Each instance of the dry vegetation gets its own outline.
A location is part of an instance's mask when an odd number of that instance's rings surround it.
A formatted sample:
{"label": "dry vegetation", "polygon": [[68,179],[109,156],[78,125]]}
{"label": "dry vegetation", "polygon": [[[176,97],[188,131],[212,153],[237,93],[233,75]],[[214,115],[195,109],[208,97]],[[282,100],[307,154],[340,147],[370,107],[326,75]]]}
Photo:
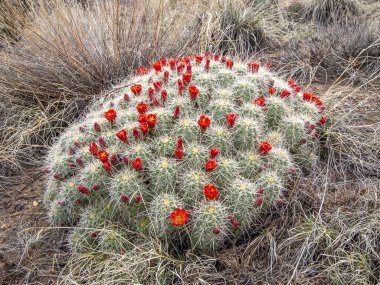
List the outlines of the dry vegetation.
{"label": "dry vegetation", "polygon": [[[292,77],[302,83],[304,88],[319,95],[327,103],[331,126],[321,138],[322,146],[319,163],[311,176],[296,179],[292,190],[287,193],[287,204],[280,210],[264,218],[250,234],[235,245],[227,245],[224,251],[213,257],[188,255],[184,260],[179,260],[161,251],[158,245],[147,241],[146,246],[124,255],[97,254],[68,256],[68,262],[49,241],[58,230],[42,224],[22,224],[17,241],[9,236],[0,247],[0,265],[7,264],[8,255],[19,257],[13,267],[0,266],[0,284],[27,284],[57,280],[63,284],[128,284],[137,279],[146,284],[380,284],[380,136],[380,5],[379,1],[329,0],[293,1],[286,5],[264,0],[227,1],[147,1],[120,0],[72,1],[7,1],[0,2],[0,59],[0,188],[0,199],[14,198],[13,189],[20,189],[14,181],[22,175],[29,175],[31,168],[39,167],[45,150],[59,133],[83,111],[89,102],[129,75],[135,67],[149,64],[157,58],[209,51],[231,54],[241,58],[259,57],[271,60],[278,74]],[[55,270],[48,278],[43,270],[31,266],[26,259],[36,247],[49,253],[47,259]],[[0,222],[4,223],[14,214],[6,210]],[[56,268],[56,260],[64,260],[64,268]]]}

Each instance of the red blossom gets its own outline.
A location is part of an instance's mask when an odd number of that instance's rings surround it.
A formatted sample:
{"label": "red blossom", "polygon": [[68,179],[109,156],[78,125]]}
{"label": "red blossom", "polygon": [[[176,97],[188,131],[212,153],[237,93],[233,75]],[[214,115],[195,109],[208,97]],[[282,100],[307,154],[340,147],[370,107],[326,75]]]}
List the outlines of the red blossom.
{"label": "red blossom", "polygon": [[113,123],[115,120],[117,116],[117,114],[115,110],[114,109],[110,109],[104,113],[105,118],[111,123]]}
{"label": "red blossom", "polygon": [[170,215],[170,217],[172,225],[177,226],[181,226],[185,224],[189,217],[189,215],[187,214],[185,209],[176,208]]}
{"label": "red blossom", "polygon": [[198,121],[199,126],[204,130],[205,130],[210,126],[211,122],[209,118],[204,115],[200,116],[200,117]]}
{"label": "red blossom", "polygon": [[231,129],[234,125],[236,118],[236,114],[227,114],[226,116],[226,120],[228,124],[228,125]]}
{"label": "red blossom", "polygon": [[220,233],[220,229],[218,227],[214,227],[213,230],[213,234],[218,235]]}
{"label": "red blossom", "polygon": [[251,72],[253,72],[257,73],[259,69],[260,65],[259,64],[254,62],[255,63],[250,63],[249,62],[248,67]]}
{"label": "red blossom", "polygon": [[142,122],[144,123],[140,123],[140,129],[143,135],[147,135],[149,131],[149,126],[147,122]]}
{"label": "red blossom", "polygon": [[157,120],[157,115],[155,114],[149,114],[147,117],[147,122],[149,127],[151,128],[155,127]]}
{"label": "red blossom", "polygon": [[174,152],[174,156],[178,159],[182,159],[184,157],[185,153],[185,151],[181,149],[176,149]]}
{"label": "red blossom", "polygon": [[263,97],[259,97],[261,98],[257,98],[254,100],[254,104],[259,106],[264,107],[266,106],[265,102],[265,98]]}
{"label": "red blossom", "polygon": [[80,185],[78,187],[78,191],[86,195],[90,194],[89,193],[89,189],[87,187]]}
{"label": "red blossom", "polygon": [[269,94],[273,95],[276,91],[276,88],[274,87],[269,87],[269,91],[268,89]]}
{"label": "red blossom", "polygon": [[229,58],[226,62],[226,65],[228,69],[232,69],[232,68],[234,64],[234,62],[230,59]]}
{"label": "red blossom", "polygon": [[218,165],[216,161],[214,160],[208,160],[206,163],[206,167],[205,165],[206,172],[209,172],[214,170]]}
{"label": "red blossom", "polygon": [[259,206],[263,203],[264,199],[263,197],[258,197],[256,200],[255,204],[257,205],[255,206]]}
{"label": "red blossom", "polygon": [[116,132],[116,135],[121,141],[127,142],[128,141],[127,136],[127,131],[124,129],[120,130],[117,134]]}
{"label": "red blossom", "polygon": [[98,157],[100,161],[104,163],[108,161],[109,154],[108,153],[106,150],[101,150],[99,151],[98,152]]}
{"label": "red blossom", "polygon": [[154,63],[152,67],[153,67],[153,70],[154,68],[156,72],[161,72],[162,68],[161,62],[159,61],[158,61]]}
{"label": "red blossom", "polygon": [[321,117],[319,121],[320,124],[323,125],[327,122],[327,118],[325,117]]}
{"label": "red blossom", "polygon": [[129,202],[129,197],[125,194],[121,194],[120,201],[121,199],[121,202],[125,204]]}
{"label": "red blossom", "polygon": [[137,105],[136,110],[137,108],[137,110],[140,114],[144,114],[149,108],[149,105],[145,104],[147,103],[141,102]]}
{"label": "red blossom", "polygon": [[139,123],[142,123],[147,121],[147,117],[146,114],[140,114],[138,120]]}
{"label": "red blossom", "polygon": [[281,94],[281,97],[285,98],[291,95],[291,92],[286,89],[284,89]]}
{"label": "red blossom", "polygon": [[215,200],[218,197],[219,193],[215,185],[208,184],[204,186],[204,193],[205,197],[211,200]]}
{"label": "red blossom", "polygon": [[144,169],[142,160],[140,159],[142,158],[136,158],[136,159],[132,161],[132,165],[136,171],[140,171],[139,172],[143,170]]}
{"label": "red blossom", "polygon": [[193,100],[195,100],[198,94],[199,94],[199,90],[198,89],[196,86],[189,86],[188,90],[191,98]]}
{"label": "red blossom", "polygon": [[220,150],[216,147],[212,148],[211,147],[210,154],[210,158],[214,159],[217,155],[218,157],[219,151]]}
{"label": "red blossom", "polygon": [[200,55],[196,55],[198,56],[195,56],[196,62],[196,64],[200,64],[202,62],[203,58],[204,57]]}
{"label": "red blossom", "polygon": [[266,141],[262,141],[261,143],[260,141],[260,146],[259,150],[260,154],[265,155],[272,149],[272,147],[270,143]]}
{"label": "red blossom", "polygon": [[182,76],[182,80],[184,85],[186,86],[190,83],[192,75],[191,73],[184,73]]}
{"label": "red blossom", "polygon": [[142,85],[138,84],[136,84],[130,87],[131,92],[135,94],[135,95],[139,95],[141,93],[142,89]]}

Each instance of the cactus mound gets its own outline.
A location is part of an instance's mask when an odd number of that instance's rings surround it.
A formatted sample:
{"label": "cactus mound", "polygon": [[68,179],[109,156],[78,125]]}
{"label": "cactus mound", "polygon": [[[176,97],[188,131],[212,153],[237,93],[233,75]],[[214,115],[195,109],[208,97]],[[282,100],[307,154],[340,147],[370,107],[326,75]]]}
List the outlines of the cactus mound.
{"label": "cactus mound", "polygon": [[142,235],[158,238],[169,247],[211,252],[223,245],[225,241],[240,236],[250,229],[259,214],[283,205],[283,191],[294,173],[310,168],[313,164],[318,142],[318,130],[327,121],[322,115],[325,105],[311,93],[301,93],[300,87],[292,80],[285,82],[270,72],[270,65],[261,66],[257,63],[241,63],[216,55],[206,54],[175,59],[162,59],[149,68],[139,68],[136,75],[114,91],[113,96],[99,99],[84,117],[66,131],[50,150],[47,161],[50,174],[45,195],[45,203],[49,207],[51,222],[56,225],[75,226],[69,241],[74,251],[101,250],[123,252]]}

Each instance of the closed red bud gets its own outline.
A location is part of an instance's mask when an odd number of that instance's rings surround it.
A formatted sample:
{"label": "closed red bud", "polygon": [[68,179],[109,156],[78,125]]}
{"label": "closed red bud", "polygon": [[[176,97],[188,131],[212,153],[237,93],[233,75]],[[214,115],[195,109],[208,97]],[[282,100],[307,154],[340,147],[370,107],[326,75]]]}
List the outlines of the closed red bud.
{"label": "closed red bud", "polygon": [[226,62],[226,65],[228,69],[232,69],[232,68],[234,64],[234,62],[230,59],[229,58]]}
{"label": "closed red bud", "polygon": [[307,142],[307,138],[303,138],[300,140],[300,144],[305,144]]}
{"label": "closed red bud", "polygon": [[54,173],[53,176],[53,178],[57,180],[61,180],[62,178],[60,174],[58,173]]}
{"label": "closed red bud", "polygon": [[197,56],[195,56],[196,62],[196,64],[200,64],[202,62],[203,58],[203,56],[199,55]]}
{"label": "closed red bud", "polygon": [[216,158],[214,157],[218,156],[219,152],[219,150],[216,146],[215,148],[211,148],[210,153],[210,158]]}
{"label": "closed red bud", "polygon": [[64,200],[59,200],[57,203],[61,206],[65,206],[66,205],[66,201]]}
{"label": "closed red bud", "polygon": [[76,199],[74,203],[77,205],[80,205],[81,204],[81,200],[79,198],[77,199]]}
{"label": "closed red bud", "polygon": [[176,149],[174,152],[175,157],[178,159],[182,159],[185,153],[184,151],[180,149]]}
{"label": "closed red bud", "polygon": [[135,195],[134,198],[134,202],[137,204],[141,202],[142,198],[140,195]]}
{"label": "closed red bud", "polygon": [[75,154],[75,149],[71,148],[69,150],[69,154],[71,155]]}
{"label": "closed red bud", "polygon": [[296,173],[296,168],[291,168],[290,167],[289,172],[293,174]]}
{"label": "closed red bud", "polygon": [[93,190],[96,191],[98,191],[100,188],[100,186],[96,184],[93,185]]}
{"label": "closed red bud", "polygon": [[110,106],[113,107],[115,105],[114,102],[110,102]]}
{"label": "closed red bud", "polygon": [[79,130],[80,132],[84,132],[84,128],[81,126],[80,125]]}
{"label": "closed red bud", "polygon": [[186,86],[190,83],[192,75],[190,74],[192,73],[184,73],[182,76],[182,80],[184,85]]}
{"label": "closed red bud", "polygon": [[132,132],[133,135],[136,141],[138,141],[138,140],[140,136],[140,134],[137,128],[134,128]]}
{"label": "closed red bud", "polygon": [[129,202],[129,197],[125,194],[121,194],[121,198],[120,196],[121,202],[125,204]]}
{"label": "closed red bud", "polygon": [[76,161],[79,166],[83,166],[84,165],[83,161],[79,156],[78,158],[77,156]]}
{"label": "closed red bud", "polygon": [[154,106],[158,107],[159,105],[160,107],[160,104],[157,98],[154,97],[152,100]]}
{"label": "closed red bud", "polygon": [[161,93],[161,100],[164,104],[166,102],[167,98],[167,90],[162,90]]}
{"label": "closed red bud", "polygon": [[97,132],[101,132],[101,128],[99,124],[100,123],[95,122],[94,125],[94,130]]}
{"label": "closed red bud", "polygon": [[101,136],[98,140],[99,143],[104,149],[107,145],[105,141]]}
{"label": "closed red bud", "polygon": [[160,81],[156,81],[158,82],[154,82],[153,85],[156,92],[160,91],[162,86],[162,82]]}
{"label": "closed red bud", "polygon": [[257,193],[260,194],[264,194],[264,190],[265,189],[261,188],[259,189],[258,189]]}
{"label": "closed red bud", "polygon": [[327,118],[325,117],[321,117],[320,121],[319,119],[319,124],[323,125],[324,124],[327,122]]}
{"label": "closed red bud", "polygon": [[181,150],[183,149],[183,142],[182,138],[178,138],[176,149]]}
{"label": "closed red bud", "polygon": [[179,78],[177,82],[178,84],[178,92],[181,97],[183,93],[183,85],[181,80]]}
{"label": "closed red bud", "polygon": [[237,220],[234,220],[232,223],[232,227],[234,228],[238,227],[239,223]]}
{"label": "closed red bud", "polygon": [[271,69],[272,65],[272,63],[267,63],[267,65],[266,66],[268,71]]}
{"label": "closed red bud", "polygon": [[186,72],[191,74],[192,72],[192,66],[191,65],[187,65]]}
{"label": "closed red bud", "polygon": [[178,74],[182,73],[183,69],[184,71],[185,65],[181,63],[181,65],[180,63],[177,67],[177,72]]}
{"label": "closed red bud", "polygon": [[273,95],[276,91],[276,88],[274,87],[270,87],[269,90],[269,94]]}
{"label": "closed red bud", "polygon": [[169,75],[169,71],[164,71],[164,82],[166,83],[168,81]]}
{"label": "closed red bud", "polygon": [[114,154],[112,155],[110,160],[112,165],[116,165],[118,163],[118,159],[117,155]]}
{"label": "closed red bud", "polygon": [[78,187],[78,191],[82,193],[87,195],[89,193],[89,189],[86,187],[81,185],[79,186]]}
{"label": "closed red bud", "polygon": [[220,63],[225,63],[226,61],[226,57],[224,56],[222,56],[220,61],[222,62]]}
{"label": "closed red bud", "polygon": [[104,162],[102,166],[104,170],[108,173],[112,171],[112,165],[108,162]]}
{"label": "closed red bud", "polygon": [[151,87],[149,87],[148,90],[148,94],[150,99],[152,100],[154,96],[154,89]]}
{"label": "closed red bud", "polygon": [[220,229],[218,227],[214,227],[213,230],[213,234],[218,235],[220,233]]}
{"label": "closed red bud", "polygon": [[74,163],[69,163],[69,168],[72,169],[76,168],[76,164]]}
{"label": "closed red bud", "polygon": [[180,106],[176,106],[173,117],[174,119],[178,119],[180,115]]}
{"label": "closed red bud", "polygon": [[145,122],[141,123],[140,124],[140,129],[143,135],[147,135],[149,131],[149,125]]}
{"label": "closed red bud", "polygon": [[309,126],[310,130],[314,130],[316,126],[315,124],[312,124]]}
{"label": "closed red bud", "polygon": [[129,160],[128,156],[124,155],[126,156],[123,156],[123,161],[125,165],[128,165],[129,164]]}
{"label": "closed red bud", "polygon": [[219,60],[219,54],[215,54],[214,56],[214,60],[217,61]]}
{"label": "closed red bud", "polygon": [[284,201],[281,199],[280,199],[276,201],[277,206],[279,206],[279,207],[284,205]]}
{"label": "closed red bud", "polygon": [[232,222],[234,220],[234,216],[230,215],[229,214],[228,219]]}
{"label": "closed red bud", "polygon": [[80,148],[80,143],[77,141],[75,141],[74,144],[75,147]]}
{"label": "closed red bud", "polygon": [[319,138],[317,137],[319,136],[317,132],[316,132],[314,133],[313,133],[312,137],[313,135],[313,139]]}
{"label": "closed red bud", "polygon": [[208,71],[210,67],[210,59],[208,58],[207,57],[206,62],[204,68],[207,72]]}
{"label": "closed red bud", "polygon": [[128,94],[126,92],[124,95],[124,100],[125,102],[129,102],[130,100],[130,98]]}
{"label": "closed red bud", "polygon": [[90,236],[93,238],[96,238],[97,237],[97,233],[98,232],[95,231],[91,232]]}
{"label": "closed red bud", "polygon": [[256,200],[256,206],[260,206],[263,202],[264,198],[263,200],[263,197],[258,197]]}

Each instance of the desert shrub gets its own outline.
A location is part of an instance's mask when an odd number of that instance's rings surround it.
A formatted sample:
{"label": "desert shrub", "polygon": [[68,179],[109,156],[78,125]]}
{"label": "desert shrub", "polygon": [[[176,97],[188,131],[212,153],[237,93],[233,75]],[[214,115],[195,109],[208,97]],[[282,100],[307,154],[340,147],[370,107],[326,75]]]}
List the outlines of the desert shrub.
{"label": "desert shrub", "polygon": [[[207,54],[176,59],[163,59],[153,64],[153,68],[139,68],[136,75],[116,89],[112,96],[97,100],[84,117],[67,129],[49,152],[47,163],[50,174],[45,201],[50,210],[52,224],[78,226],[85,229],[110,227],[117,228],[117,235],[126,240],[138,240],[136,233],[155,236],[168,248],[180,251],[186,249],[204,252],[214,252],[227,241],[246,233],[260,214],[283,204],[283,193],[292,174],[310,170],[314,162],[319,130],[327,121],[321,114],[325,108],[320,99],[309,93],[302,94],[299,86],[292,80],[285,82],[269,71],[270,66],[261,66],[257,63],[244,64],[216,55]],[[128,244],[123,244],[115,237],[92,235],[92,230],[75,230],[71,243],[74,251],[89,248],[120,252],[128,249]]]}

